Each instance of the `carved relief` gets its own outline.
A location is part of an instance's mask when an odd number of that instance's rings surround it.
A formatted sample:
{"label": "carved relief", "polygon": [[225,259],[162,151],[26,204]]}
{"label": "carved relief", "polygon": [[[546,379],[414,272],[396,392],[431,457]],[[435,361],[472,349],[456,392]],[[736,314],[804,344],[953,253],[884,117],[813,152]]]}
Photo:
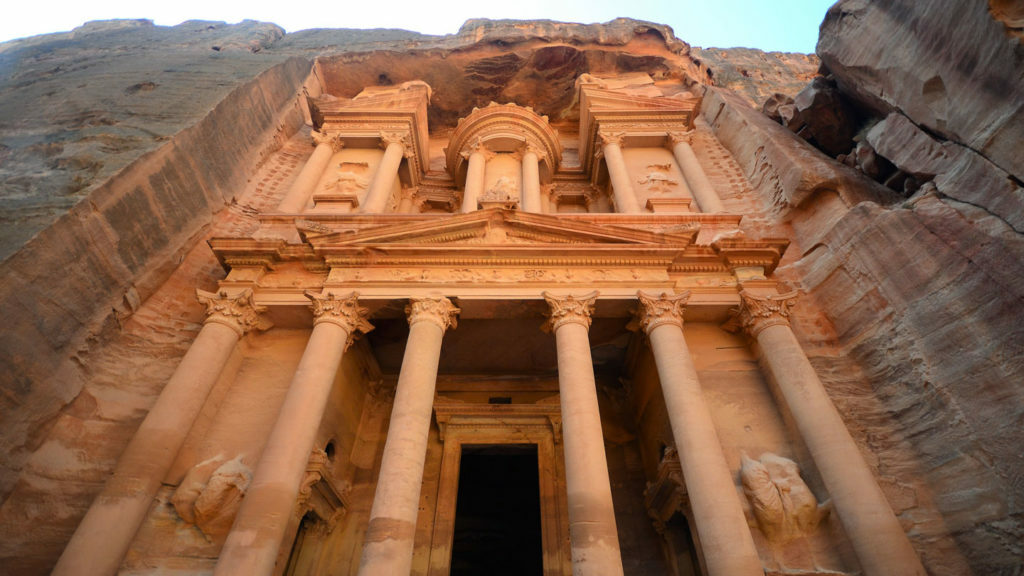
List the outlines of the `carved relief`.
{"label": "carved relief", "polygon": [[410,326],[421,321],[432,322],[444,330],[457,328],[457,315],[460,311],[447,297],[412,299],[406,308],[406,312]]}
{"label": "carved relief", "polygon": [[519,196],[519,187],[516,181],[512,178],[503,176],[497,179],[493,186],[482,194],[478,199],[478,203],[484,208],[493,207],[500,207],[508,209],[518,209],[520,201]]}
{"label": "carved relief", "polygon": [[643,186],[646,191],[656,194],[664,194],[672,192],[679,182],[668,177],[671,166],[670,164],[652,164],[647,166],[648,172],[645,176],[637,178],[637,182]]}
{"label": "carved relief", "polygon": [[742,326],[755,339],[760,332],[769,327],[777,325],[789,326],[789,320],[792,308],[795,304],[797,291],[779,295],[756,296],[746,290],[741,290],[740,294],[741,300],[739,311],[739,320]]}
{"label": "carved relief", "polygon": [[542,293],[550,308],[548,321],[542,326],[545,331],[554,332],[560,327],[566,324],[573,323],[582,324],[588,331],[591,324],[591,316],[599,293],[595,291],[582,296],[576,296],[568,295],[563,297],[555,296],[547,292]]}
{"label": "carved relief", "polygon": [[242,462],[242,456],[237,457],[224,463],[219,457],[199,463],[189,470],[171,499],[172,504],[181,518],[187,522],[195,524],[206,536],[217,539],[225,537],[229,531],[242,499],[252,479],[252,470]]}
{"label": "carved relief", "polygon": [[266,310],[266,306],[255,306],[252,288],[246,288],[234,295],[230,295],[225,291],[213,293],[197,289],[196,294],[197,300],[206,307],[206,318],[204,323],[219,323],[235,330],[240,337],[250,330],[256,328],[261,328],[266,325],[258,315]]}
{"label": "carved relief", "polygon": [[368,170],[368,162],[343,162],[339,164],[339,169],[334,180],[328,183],[326,188],[331,191],[338,194],[349,194],[356,195],[361,193],[366,190],[369,184],[369,178],[365,175]]}
{"label": "carved relief", "polygon": [[772,453],[764,453],[759,461],[753,460],[743,453],[740,473],[744,491],[751,504],[757,524],[768,539],[783,542],[809,534],[830,511],[829,502],[820,505],[800,476],[797,464],[791,460]]}

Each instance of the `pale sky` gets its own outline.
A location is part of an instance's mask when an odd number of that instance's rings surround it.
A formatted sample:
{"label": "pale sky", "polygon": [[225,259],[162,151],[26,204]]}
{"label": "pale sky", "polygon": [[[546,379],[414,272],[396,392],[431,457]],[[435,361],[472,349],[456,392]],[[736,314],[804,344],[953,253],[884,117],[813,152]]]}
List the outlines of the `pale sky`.
{"label": "pale sky", "polygon": [[174,25],[186,20],[195,19],[235,22],[245,19],[273,22],[290,32],[311,28],[401,28],[429,34],[452,34],[469,18],[545,19],[587,23],[608,21],[617,17],[627,17],[667,24],[674,29],[676,36],[694,46],[709,47],[753,47],[768,51],[813,52],[820,23],[833,0],[787,0],[772,2],[760,0],[418,0],[114,0],[9,0],[0,12],[0,41],[46,33],[68,31],[90,20],[120,18],[149,19],[160,25]]}

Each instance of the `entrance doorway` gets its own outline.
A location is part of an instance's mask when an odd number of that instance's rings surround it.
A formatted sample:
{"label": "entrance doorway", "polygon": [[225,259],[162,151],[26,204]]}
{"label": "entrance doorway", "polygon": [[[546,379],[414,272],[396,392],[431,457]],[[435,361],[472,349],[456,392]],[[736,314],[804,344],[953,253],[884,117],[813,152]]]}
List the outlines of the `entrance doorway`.
{"label": "entrance doorway", "polygon": [[537,446],[533,444],[520,445],[463,445],[462,449],[456,505],[450,575],[457,576],[487,574],[495,576],[530,576],[543,574],[543,558],[540,491]]}

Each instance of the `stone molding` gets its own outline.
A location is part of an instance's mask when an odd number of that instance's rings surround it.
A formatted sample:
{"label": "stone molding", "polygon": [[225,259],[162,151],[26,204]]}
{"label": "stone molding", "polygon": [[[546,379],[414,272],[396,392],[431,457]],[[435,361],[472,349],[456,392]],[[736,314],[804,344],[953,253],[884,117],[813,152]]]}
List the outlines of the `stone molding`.
{"label": "stone molding", "polygon": [[564,324],[575,323],[579,324],[589,330],[592,320],[591,316],[593,312],[596,300],[600,294],[596,291],[580,296],[567,295],[563,297],[556,296],[544,291],[543,295],[549,306],[548,320],[543,326],[544,330],[553,333]]}
{"label": "stone molding", "polygon": [[359,306],[357,298],[358,294],[353,292],[347,296],[339,297],[331,292],[320,294],[307,290],[304,295],[311,300],[310,307],[314,316],[314,326],[323,322],[333,323],[346,331],[348,335],[347,349],[359,333],[367,333],[375,328],[366,320],[369,312],[367,308]]}
{"label": "stone molding", "polygon": [[322,144],[330,144],[332,151],[336,153],[342,150],[345,144],[339,135],[315,131],[312,131],[312,138],[315,146],[318,146]]}
{"label": "stone molding", "polygon": [[760,296],[755,295],[746,290],[740,290],[741,304],[739,310],[739,321],[744,330],[748,332],[754,339],[766,328],[777,325],[790,326],[791,309],[795,304],[797,292],[793,291],[785,294]]}
{"label": "stone molding", "polygon": [[688,290],[679,294],[663,293],[659,296],[647,294],[641,291],[636,294],[641,306],[637,315],[640,328],[648,335],[656,328],[662,325],[674,325],[683,328],[683,317],[686,305],[691,294]]}
{"label": "stone molding", "polygon": [[233,295],[229,295],[227,291],[222,290],[216,293],[196,289],[196,299],[206,307],[204,324],[211,323],[217,323],[227,326],[236,332],[240,338],[247,332],[262,325],[259,314],[266,311],[267,307],[255,305],[253,292],[252,288],[246,288]]}
{"label": "stone molding", "polygon": [[450,328],[454,330],[457,326],[457,316],[461,311],[446,297],[411,299],[406,308],[406,312],[410,326],[418,322],[427,321],[435,324],[444,331]]}

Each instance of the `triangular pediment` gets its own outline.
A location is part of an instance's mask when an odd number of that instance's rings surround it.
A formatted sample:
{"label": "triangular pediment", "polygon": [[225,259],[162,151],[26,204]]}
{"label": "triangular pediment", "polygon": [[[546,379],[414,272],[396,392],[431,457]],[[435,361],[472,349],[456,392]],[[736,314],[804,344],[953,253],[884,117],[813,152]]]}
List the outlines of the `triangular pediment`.
{"label": "triangular pediment", "polygon": [[316,249],[328,249],[334,247],[377,246],[530,246],[580,246],[609,245],[628,246],[689,245],[698,231],[678,233],[664,233],[563,219],[553,215],[531,213],[495,208],[450,217],[364,229],[356,232],[328,234],[309,239],[309,243]]}
{"label": "triangular pediment", "polygon": [[629,94],[607,89],[584,87],[582,92],[583,100],[582,105],[592,111],[605,110],[631,110],[693,111],[700,100],[695,97],[684,99],[669,97],[654,97],[635,94]]}

